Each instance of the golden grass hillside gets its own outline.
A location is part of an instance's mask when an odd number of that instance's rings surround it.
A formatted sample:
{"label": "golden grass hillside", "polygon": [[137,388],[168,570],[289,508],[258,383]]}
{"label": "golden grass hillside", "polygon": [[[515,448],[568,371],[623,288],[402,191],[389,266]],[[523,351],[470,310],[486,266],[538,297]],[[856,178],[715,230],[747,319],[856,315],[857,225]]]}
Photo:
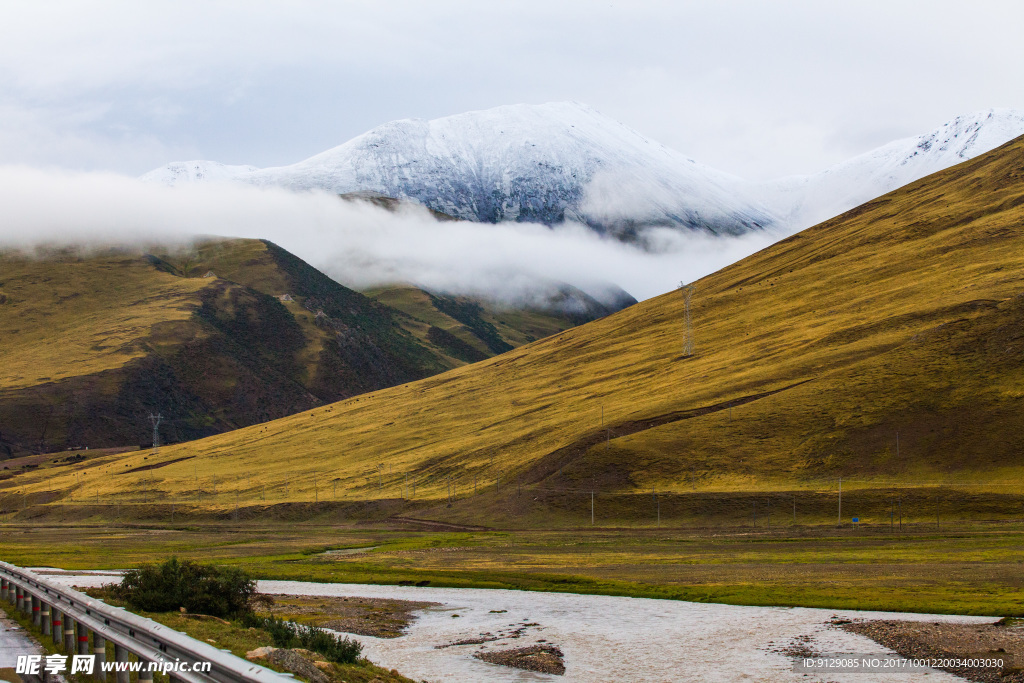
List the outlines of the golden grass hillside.
{"label": "golden grass hillside", "polygon": [[682,357],[683,299],[676,291],[479,363],[256,426],[161,450],[156,458],[143,454],[96,458],[75,471],[42,470],[9,481],[10,490],[84,496],[110,502],[126,496],[151,502],[194,499],[212,505],[413,496],[438,499],[482,485],[569,486],[624,492],[814,487],[826,479],[900,481],[909,486],[963,482],[995,486],[1021,483],[1024,430],[1024,141],[1017,140],[981,157],[914,183],[781,242],[697,282],[692,311],[696,354]]}
{"label": "golden grass hillside", "polygon": [[180,441],[264,421],[359,393],[435,374],[454,364],[404,331],[393,319],[398,313],[338,284],[275,245],[258,240],[207,240],[188,247],[146,255],[136,250],[83,251],[71,249],[28,255],[9,251],[0,257],[0,457],[88,446],[93,448],[136,445],[150,441],[149,413],[166,413],[163,440]]}

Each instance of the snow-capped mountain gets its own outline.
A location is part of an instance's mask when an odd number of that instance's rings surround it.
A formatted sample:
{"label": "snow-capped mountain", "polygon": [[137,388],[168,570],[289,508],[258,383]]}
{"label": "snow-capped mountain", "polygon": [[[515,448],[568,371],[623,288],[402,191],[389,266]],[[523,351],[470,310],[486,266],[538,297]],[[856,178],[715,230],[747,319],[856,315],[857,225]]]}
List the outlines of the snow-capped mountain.
{"label": "snow-capped mountain", "polygon": [[292,165],[258,170],[225,166],[211,162],[179,162],[146,174],[143,179],[165,183],[226,179],[305,190],[318,189],[340,194],[367,192],[416,201],[432,209],[460,218],[482,222],[519,221],[554,224],[569,220],[582,222],[600,231],[628,238],[642,227],[659,226],[697,229],[719,234],[739,234],[775,224],[775,217],[747,195],[746,183],[735,177],[702,165],[579,103],[551,103],[540,105],[510,105],[432,120],[409,119],[389,122],[332,149]]}
{"label": "snow-capped mountain", "polygon": [[579,103],[552,103],[540,105],[510,105],[431,120],[407,119],[386,123],[339,146],[289,166],[260,169],[252,166],[230,166],[210,161],[176,162],[142,176],[144,180],[172,185],[186,182],[235,181],[300,190],[322,190],[349,196],[382,196],[413,201],[453,217],[482,222],[519,221],[555,224],[573,220],[628,240],[645,228],[657,226],[696,229],[729,236],[768,227],[791,233],[832,217],[901,186],[984,153],[1024,133],[1024,111],[994,109],[955,118],[929,133],[893,142],[814,174],[751,183],[698,163]]}
{"label": "snow-capped mountain", "polygon": [[247,173],[258,171],[258,167],[245,165],[226,165],[218,162],[197,160],[193,161],[173,162],[163,167],[152,171],[142,176],[143,180],[172,186],[184,183],[231,180]]}
{"label": "snow-capped mountain", "polygon": [[812,175],[792,176],[768,182],[751,184],[750,192],[781,219],[788,231],[795,232],[837,215],[909,183],[982,154],[1024,134],[1024,112],[1007,109],[992,109],[969,115],[960,116],[923,135],[897,140]]}

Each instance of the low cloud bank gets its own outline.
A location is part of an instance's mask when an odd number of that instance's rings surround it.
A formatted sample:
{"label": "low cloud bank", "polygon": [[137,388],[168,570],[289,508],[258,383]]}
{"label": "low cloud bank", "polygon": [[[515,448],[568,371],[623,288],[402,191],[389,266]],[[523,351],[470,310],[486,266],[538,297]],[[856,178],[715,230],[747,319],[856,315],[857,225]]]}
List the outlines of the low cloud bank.
{"label": "low cloud bank", "polygon": [[19,167],[0,167],[0,247],[32,250],[41,246],[77,246],[81,247],[183,245],[200,236],[267,238],[347,285],[357,288],[398,281],[414,283],[438,291],[482,295],[506,301],[531,300],[552,281],[567,282],[589,292],[600,292],[602,283],[613,282],[641,300],[667,291],[727,265],[776,241],[782,235],[758,232],[737,238],[719,238],[664,229],[648,234],[647,242],[659,246],[656,253],[601,237],[581,225],[567,224],[554,228],[528,224],[487,224],[436,221],[428,212],[412,206],[393,212],[365,203],[344,201],[327,193],[297,193],[275,188],[255,188],[231,184],[199,184],[168,188],[113,174],[52,171]]}

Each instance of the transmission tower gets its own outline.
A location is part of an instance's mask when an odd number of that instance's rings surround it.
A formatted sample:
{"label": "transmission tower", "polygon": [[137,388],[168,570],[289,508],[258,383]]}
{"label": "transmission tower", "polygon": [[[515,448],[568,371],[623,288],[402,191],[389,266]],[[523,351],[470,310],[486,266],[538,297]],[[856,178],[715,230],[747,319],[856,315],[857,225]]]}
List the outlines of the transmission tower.
{"label": "transmission tower", "polygon": [[159,425],[162,420],[162,415],[159,413],[155,415],[150,414],[149,418],[153,426],[153,455],[157,455],[159,451],[160,442],[159,429]]}
{"label": "transmission tower", "polygon": [[688,285],[684,283],[680,282],[679,290],[682,294],[684,298],[684,327],[683,356],[692,356],[694,353],[694,347],[693,332],[690,313],[692,297],[696,287],[692,284]]}

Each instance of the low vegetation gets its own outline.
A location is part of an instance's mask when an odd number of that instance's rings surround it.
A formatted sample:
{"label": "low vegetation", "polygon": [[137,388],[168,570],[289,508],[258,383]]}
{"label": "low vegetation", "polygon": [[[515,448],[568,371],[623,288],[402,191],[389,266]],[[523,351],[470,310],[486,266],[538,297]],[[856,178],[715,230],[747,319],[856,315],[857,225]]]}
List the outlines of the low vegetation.
{"label": "low vegetation", "polygon": [[152,612],[181,611],[218,617],[238,617],[252,613],[253,600],[257,597],[256,582],[238,567],[218,567],[173,557],[161,563],[144,565],[126,572],[121,582],[111,588],[112,595],[123,600],[134,609]]}
{"label": "low vegetation", "polygon": [[362,651],[362,645],[356,640],[346,637],[337,637],[319,626],[299,624],[272,616],[268,617],[261,617],[254,615],[245,615],[240,622],[245,626],[250,627],[263,628],[269,633],[275,646],[281,648],[301,648],[322,654],[330,661],[343,664],[350,664],[357,661]]}

